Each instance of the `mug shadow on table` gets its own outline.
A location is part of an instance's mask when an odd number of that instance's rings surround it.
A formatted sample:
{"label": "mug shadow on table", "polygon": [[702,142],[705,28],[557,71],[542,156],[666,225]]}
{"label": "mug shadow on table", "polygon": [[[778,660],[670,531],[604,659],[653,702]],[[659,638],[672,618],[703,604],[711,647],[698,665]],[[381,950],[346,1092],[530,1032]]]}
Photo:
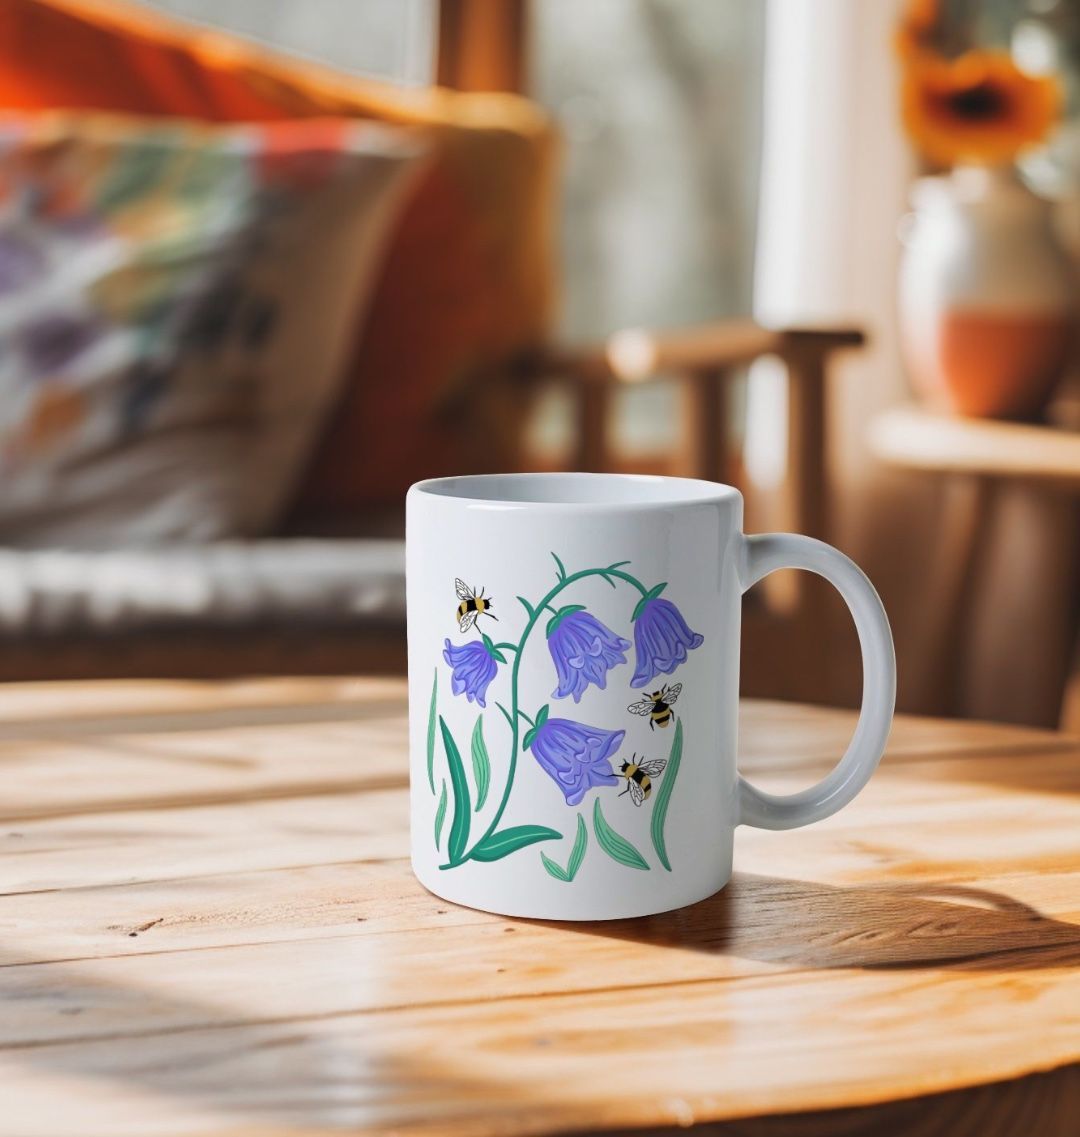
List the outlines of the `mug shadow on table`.
{"label": "mug shadow on table", "polygon": [[1080,965],[1080,926],[1044,916],[1035,909],[1000,892],[948,883],[895,884],[842,887],[813,882],[736,873],[727,887],[709,899],[687,908],[651,917],[600,923],[564,925],[570,930],[653,945],[734,956],[809,969],[846,968],[927,968],[949,966],[1003,972]]}

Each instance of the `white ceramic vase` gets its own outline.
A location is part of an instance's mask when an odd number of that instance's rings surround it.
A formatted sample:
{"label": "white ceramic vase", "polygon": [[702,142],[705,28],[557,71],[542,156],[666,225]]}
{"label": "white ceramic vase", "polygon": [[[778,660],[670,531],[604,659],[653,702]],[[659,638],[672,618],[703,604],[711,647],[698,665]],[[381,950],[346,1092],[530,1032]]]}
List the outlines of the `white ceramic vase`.
{"label": "white ceramic vase", "polygon": [[912,383],[925,400],[946,410],[967,415],[997,417],[1031,417],[1041,411],[1068,363],[1076,312],[1076,289],[1071,263],[1055,233],[1050,205],[1025,187],[1010,169],[962,168],[945,177],[920,178],[911,194],[915,211],[906,234],[899,283],[899,314],[903,348]]}

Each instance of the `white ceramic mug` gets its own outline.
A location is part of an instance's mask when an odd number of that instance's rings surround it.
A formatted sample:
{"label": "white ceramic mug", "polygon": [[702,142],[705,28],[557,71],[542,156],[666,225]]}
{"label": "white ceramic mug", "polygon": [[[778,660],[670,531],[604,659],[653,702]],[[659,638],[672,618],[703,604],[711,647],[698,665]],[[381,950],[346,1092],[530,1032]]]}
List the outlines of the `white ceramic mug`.
{"label": "white ceramic mug", "polygon": [[[413,869],[426,889],[452,902],[514,916],[589,920],[643,916],[701,901],[724,886],[730,878],[734,829],[740,823],[775,829],[804,825],[832,814],[852,799],[876,769],[890,729],[895,693],[895,663],[888,621],[872,584],[848,558],[823,542],[796,535],[743,536],[743,498],[732,487],[696,480],[595,474],[513,474],[438,479],[414,484],[407,498],[407,588]],[[741,596],[756,580],[781,567],[807,568],[837,587],[853,614],[863,654],[863,704],[853,739],[836,768],[816,786],[784,798],[763,793],[739,777],[736,766]]]}

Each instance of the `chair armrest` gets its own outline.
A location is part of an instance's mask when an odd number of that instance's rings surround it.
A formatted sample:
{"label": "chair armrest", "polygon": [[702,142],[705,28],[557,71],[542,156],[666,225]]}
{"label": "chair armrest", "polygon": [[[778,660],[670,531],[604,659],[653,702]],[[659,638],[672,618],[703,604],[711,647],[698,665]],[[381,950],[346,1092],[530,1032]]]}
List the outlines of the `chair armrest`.
{"label": "chair armrest", "polygon": [[631,383],[642,382],[660,374],[683,374],[723,370],[744,364],[764,355],[776,355],[785,359],[802,356],[822,357],[835,349],[861,346],[866,340],[863,332],[855,328],[767,328],[748,320],[733,320],[674,330],[624,329],[613,334],[600,345],[578,348],[550,348],[541,353],[533,363],[538,371],[548,374],[561,374],[589,381]]}

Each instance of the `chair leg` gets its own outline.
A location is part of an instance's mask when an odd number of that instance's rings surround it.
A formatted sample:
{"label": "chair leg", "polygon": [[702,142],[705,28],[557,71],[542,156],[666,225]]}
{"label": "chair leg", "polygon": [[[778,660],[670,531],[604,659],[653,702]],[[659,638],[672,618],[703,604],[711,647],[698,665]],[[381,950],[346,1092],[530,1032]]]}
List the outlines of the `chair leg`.
{"label": "chair leg", "polygon": [[826,447],[825,360],[819,352],[803,352],[788,359],[788,477],[790,489],[791,525],[795,531],[820,539],[827,539],[826,498],[827,494]]}
{"label": "chair leg", "polygon": [[685,399],[686,429],[684,436],[690,440],[690,453],[685,456],[686,470],[692,476],[712,481],[724,481],[727,475],[726,464],[727,442],[727,378],[723,371],[711,369],[686,375]]}
{"label": "chair leg", "polygon": [[575,457],[576,470],[589,472],[604,472],[608,467],[608,428],[612,403],[612,388],[604,382],[580,382],[576,389],[578,408],[577,450]]}
{"label": "chair leg", "polygon": [[[827,539],[826,497],[825,362],[820,352],[803,351],[786,357],[787,381],[787,458],[783,498],[786,514],[783,525],[793,531],[820,539]],[[802,607],[808,590],[815,588],[815,582],[807,579],[807,574],[786,571],[768,576],[762,585],[765,604],[776,614],[794,616]]]}

